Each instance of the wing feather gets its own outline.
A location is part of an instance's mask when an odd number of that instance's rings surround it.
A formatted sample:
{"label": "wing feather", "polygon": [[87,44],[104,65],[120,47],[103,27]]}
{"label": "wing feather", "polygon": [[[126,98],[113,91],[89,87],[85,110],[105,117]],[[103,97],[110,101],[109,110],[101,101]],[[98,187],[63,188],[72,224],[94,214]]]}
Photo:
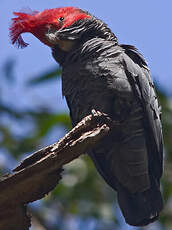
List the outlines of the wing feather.
{"label": "wing feather", "polygon": [[125,66],[126,74],[135,94],[141,102],[143,108],[144,114],[144,124],[146,132],[146,135],[149,151],[150,166],[156,178],[160,178],[162,176],[163,166],[163,141],[161,121],[161,110],[157,98],[155,90],[147,65],[145,61],[141,55],[134,47],[122,45],[122,48],[124,48],[125,52],[123,56],[123,61]]}

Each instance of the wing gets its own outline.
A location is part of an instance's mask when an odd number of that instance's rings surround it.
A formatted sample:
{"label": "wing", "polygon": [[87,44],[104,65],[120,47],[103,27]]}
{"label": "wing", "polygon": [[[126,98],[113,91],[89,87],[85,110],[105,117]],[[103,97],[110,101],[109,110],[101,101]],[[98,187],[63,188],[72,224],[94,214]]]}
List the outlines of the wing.
{"label": "wing", "polygon": [[[162,200],[159,188],[159,179],[162,174],[163,148],[163,142],[160,115],[160,111],[153,83],[151,79],[147,65],[143,57],[134,47],[125,45],[110,47],[105,43],[104,49],[98,59],[91,61],[85,66],[84,71],[90,81],[84,81],[84,78],[78,70],[74,73],[75,68],[65,72],[65,88],[64,92],[70,111],[71,120],[74,126],[83,116],[89,115],[91,107],[106,113],[115,120],[119,120],[121,123],[120,127],[117,127],[99,143],[88,152],[94,162],[97,169],[108,184],[117,191],[117,195],[119,204],[127,223],[138,226],[147,224],[157,219],[158,215],[162,208]],[[77,84],[77,88],[72,84],[74,77],[78,76]],[[76,94],[81,88],[83,95]],[[108,97],[102,96],[106,90]],[[93,77],[96,81],[91,81]]]}
{"label": "wing", "polygon": [[161,111],[157,98],[155,91],[154,85],[150,76],[149,70],[145,61],[141,54],[132,46],[124,45],[120,45],[124,50],[123,60],[125,67],[126,74],[134,92],[136,96],[139,100],[142,105],[144,113],[144,126],[147,131],[146,135],[149,151],[149,163],[151,167],[153,174],[158,178],[162,177],[163,165],[163,141],[161,121]]}

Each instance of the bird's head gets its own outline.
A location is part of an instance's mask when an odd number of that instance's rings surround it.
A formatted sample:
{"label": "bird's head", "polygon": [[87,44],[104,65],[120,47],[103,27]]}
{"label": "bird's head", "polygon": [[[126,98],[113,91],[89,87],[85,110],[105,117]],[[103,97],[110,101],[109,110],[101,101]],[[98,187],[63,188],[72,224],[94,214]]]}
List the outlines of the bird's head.
{"label": "bird's head", "polygon": [[[49,9],[40,12],[35,11],[31,13],[15,12],[13,13],[18,17],[12,18],[13,23],[10,28],[10,35],[12,42],[12,44],[16,44],[18,47],[23,48],[27,46],[28,44],[24,42],[21,36],[22,33],[29,32],[35,36],[42,42],[52,48],[57,45],[64,51],[68,51],[76,41],[83,37],[84,33],[87,32],[87,34],[93,34],[93,28],[95,32],[93,36],[97,36],[98,33],[103,36],[110,36],[111,32],[102,21],[98,20],[87,12],[75,7],[65,7],[61,8]],[[112,40],[115,39],[112,35]]]}
{"label": "bird's head", "polygon": [[12,19],[13,22],[10,28],[10,36],[13,44],[16,44],[18,47],[23,48],[27,46],[28,44],[24,42],[21,36],[22,33],[29,32],[36,36],[40,41],[49,46],[52,47],[57,44],[62,40],[76,40],[80,33],[79,28],[77,34],[72,31],[72,25],[76,24],[76,22],[84,20],[88,20],[92,17],[85,12],[77,8],[73,7],[65,7],[63,8],[58,8],[45,10],[41,12],[35,11],[31,13],[15,12],[13,13],[18,17]]}

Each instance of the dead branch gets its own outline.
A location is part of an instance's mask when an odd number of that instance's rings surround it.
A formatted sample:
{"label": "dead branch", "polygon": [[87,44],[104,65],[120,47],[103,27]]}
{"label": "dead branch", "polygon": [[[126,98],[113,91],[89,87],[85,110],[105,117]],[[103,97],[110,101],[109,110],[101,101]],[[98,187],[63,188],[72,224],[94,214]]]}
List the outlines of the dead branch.
{"label": "dead branch", "polygon": [[27,204],[34,201],[42,198],[56,186],[61,178],[62,167],[78,157],[96,144],[103,137],[109,132],[113,124],[109,117],[99,112],[93,110],[91,115],[87,116],[80,122],[68,133],[56,143],[46,147],[34,153],[23,161],[20,164],[17,168],[13,170],[13,173],[5,176],[0,179],[0,230],[28,230],[31,223],[30,217],[27,212]]}

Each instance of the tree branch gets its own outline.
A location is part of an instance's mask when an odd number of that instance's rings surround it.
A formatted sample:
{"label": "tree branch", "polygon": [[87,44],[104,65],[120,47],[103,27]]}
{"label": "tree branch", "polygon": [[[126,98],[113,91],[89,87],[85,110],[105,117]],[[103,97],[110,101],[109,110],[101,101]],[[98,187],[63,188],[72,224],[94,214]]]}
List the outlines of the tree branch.
{"label": "tree branch", "polygon": [[55,144],[46,147],[34,153],[23,161],[22,161],[18,167],[14,169],[12,174],[4,176],[0,180],[0,230],[28,230],[31,223],[30,217],[27,212],[26,204],[42,198],[55,187],[61,178],[62,166],[77,158],[95,145],[103,137],[108,134],[113,125],[113,123],[107,115],[97,112],[94,109],[91,114],[78,123],[74,128]]}

